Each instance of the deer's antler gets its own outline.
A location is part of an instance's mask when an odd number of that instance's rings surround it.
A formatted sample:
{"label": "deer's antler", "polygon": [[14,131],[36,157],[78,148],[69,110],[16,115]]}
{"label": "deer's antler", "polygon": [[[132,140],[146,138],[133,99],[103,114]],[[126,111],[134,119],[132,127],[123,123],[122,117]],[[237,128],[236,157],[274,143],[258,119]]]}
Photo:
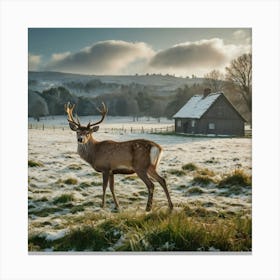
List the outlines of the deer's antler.
{"label": "deer's antler", "polygon": [[71,104],[69,101],[68,103],[64,105],[65,110],[68,116],[68,122],[78,127],[82,126],[81,125],[77,115],[76,113],[76,120],[74,119],[73,114],[73,110],[75,106],[75,104],[71,105]]}
{"label": "deer's antler", "polygon": [[89,123],[88,126],[93,127],[91,126],[95,126],[103,122],[103,121],[105,117],[108,112],[108,109],[104,103],[103,101],[102,103],[102,107],[101,109],[97,107],[96,109],[100,112],[102,116],[100,121],[93,123]]}

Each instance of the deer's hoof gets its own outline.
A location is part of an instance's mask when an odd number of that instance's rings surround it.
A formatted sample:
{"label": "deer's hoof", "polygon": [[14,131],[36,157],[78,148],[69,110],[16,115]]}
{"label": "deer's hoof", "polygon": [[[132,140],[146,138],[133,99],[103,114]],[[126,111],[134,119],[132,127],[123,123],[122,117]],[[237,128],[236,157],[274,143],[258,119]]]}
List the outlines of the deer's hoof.
{"label": "deer's hoof", "polygon": [[147,206],[145,210],[146,212],[150,212],[152,208],[151,206]]}

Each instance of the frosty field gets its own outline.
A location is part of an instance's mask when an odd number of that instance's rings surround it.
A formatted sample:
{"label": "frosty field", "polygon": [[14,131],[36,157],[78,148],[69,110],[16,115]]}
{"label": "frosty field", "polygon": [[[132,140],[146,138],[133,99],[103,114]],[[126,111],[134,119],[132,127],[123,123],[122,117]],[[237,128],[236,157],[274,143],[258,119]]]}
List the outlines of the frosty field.
{"label": "frosty field", "polygon": [[[102,177],[80,158],[76,152],[77,146],[75,133],[70,130],[63,118],[48,121],[50,126],[43,129],[29,129],[28,197],[29,237],[29,251],[172,251],[209,251],[213,250],[234,251],[251,251],[251,167],[251,138],[207,138],[130,132],[130,127],[164,127],[173,123],[169,121],[159,123],[153,120],[145,124],[138,124],[122,119],[109,119],[95,136],[98,141],[109,139],[119,141],[141,138],[149,139],[162,145],[164,152],[157,171],[166,178],[172,201],[175,206],[173,213],[169,213],[166,197],[160,185],[156,183],[152,212],[147,214],[145,208],[148,196],[146,186],[136,175],[115,175],[115,192],[121,207],[120,211],[116,213],[109,187],[107,191],[107,204],[105,209],[101,209]],[[110,130],[111,127],[127,127],[126,132]],[[222,245],[214,240],[223,238],[229,242]],[[195,235],[202,238],[194,243]],[[176,235],[177,228],[180,235]],[[164,236],[162,232],[169,232]],[[187,228],[182,229],[185,223]],[[157,223],[161,224],[156,228]]]}

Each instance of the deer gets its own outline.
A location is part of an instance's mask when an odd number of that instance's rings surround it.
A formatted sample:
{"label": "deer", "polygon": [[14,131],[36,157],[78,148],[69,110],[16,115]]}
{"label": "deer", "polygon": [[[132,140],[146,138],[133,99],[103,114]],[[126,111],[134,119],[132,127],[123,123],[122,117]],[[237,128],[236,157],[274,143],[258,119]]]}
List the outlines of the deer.
{"label": "deer", "polygon": [[85,161],[97,172],[102,173],[103,183],[103,191],[101,208],[105,208],[105,196],[108,183],[110,188],[115,206],[118,211],[119,207],[119,204],[114,191],[114,174],[132,174],[136,173],[139,178],[144,182],[148,190],[148,199],[145,211],[151,211],[153,201],[154,185],[153,181],[157,181],[162,187],[167,198],[170,210],[172,210],[173,206],[165,179],[158,174],[156,170],[162,154],[162,147],[158,144],[152,141],[143,139],[137,139],[128,141],[118,142],[110,140],[98,141],[92,136],[99,130],[99,124],[101,124],[108,112],[106,105],[102,101],[102,108],[96,108],[101,115],[101,119],[95,123],[90,122],[85,126],[81,125],[77,113],[75,119],[73,116],[73,111],[76,105],[69,102],[65,105],[65,110],[67,114],[67,118],[70,129],[76,133],[78,147],[77,148],[77,152],[81,158]]}

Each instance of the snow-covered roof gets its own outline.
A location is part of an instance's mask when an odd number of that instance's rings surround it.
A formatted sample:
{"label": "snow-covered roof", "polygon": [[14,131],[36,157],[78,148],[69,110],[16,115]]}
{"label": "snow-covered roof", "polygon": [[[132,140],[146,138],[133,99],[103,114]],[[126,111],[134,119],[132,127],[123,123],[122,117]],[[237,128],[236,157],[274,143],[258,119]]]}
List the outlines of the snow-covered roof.
{"label": "snow-covered roof", "polygon": [[216,92],[218,93],[211,93],[205,97],[203,96],[205,95],[194,95],[173,117],[174,118],[194,118],[198,119],[202,117],[202,116],[215,101],[220,96],[224,93],[221,92]]}

